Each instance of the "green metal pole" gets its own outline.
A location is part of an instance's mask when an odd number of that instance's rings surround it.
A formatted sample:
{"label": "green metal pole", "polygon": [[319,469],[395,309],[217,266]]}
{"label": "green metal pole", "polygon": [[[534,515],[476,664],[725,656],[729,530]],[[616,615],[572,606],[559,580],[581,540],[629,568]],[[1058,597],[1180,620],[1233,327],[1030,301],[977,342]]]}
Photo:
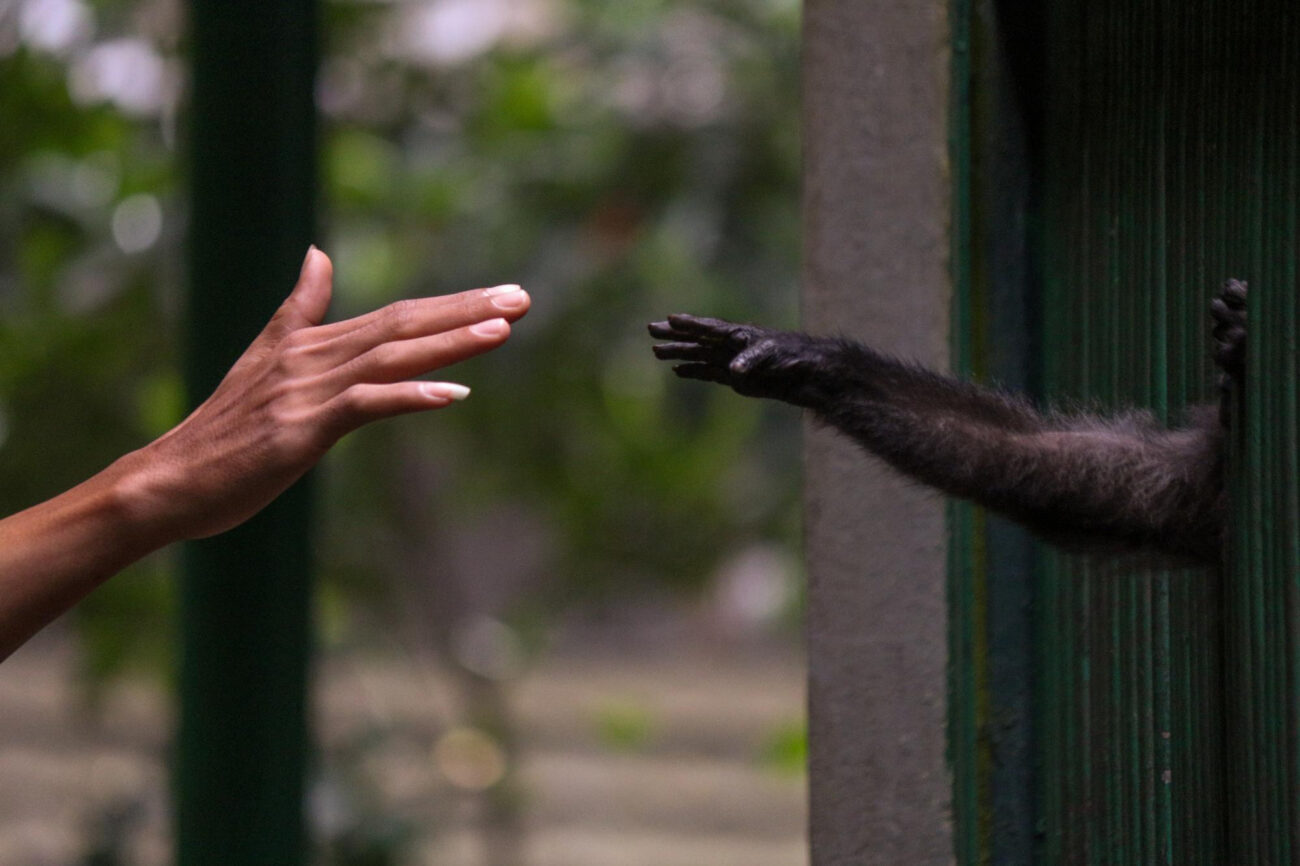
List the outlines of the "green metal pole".
{"label": "green metal pole", "polygon": [[[186,865],[294,866],[307,860],[302,801],[307,750],[306,689],[310,647],[310,593],[309,490],[300,483],[253,520],[231,532],[185,546],[181,600],[182,644],[178,746],[175,786],[177,864]],[[315,129],[313,99],[316,29],[315,0],[266,0],[246,4],[191,0],[192,83],[190,158],[191,197],[187,377],[191,403],[204,399],[260,329],[292,285],[314,231]]]}

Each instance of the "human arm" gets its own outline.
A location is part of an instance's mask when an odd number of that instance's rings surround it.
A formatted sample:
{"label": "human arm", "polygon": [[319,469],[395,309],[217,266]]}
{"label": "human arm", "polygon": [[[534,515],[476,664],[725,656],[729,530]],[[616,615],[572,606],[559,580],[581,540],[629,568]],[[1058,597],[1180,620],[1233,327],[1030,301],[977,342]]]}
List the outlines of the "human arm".
{"label": "human arm", "polygon": [[322,325],[331,294],[332,266],[324,253],[311,249],[292,293],[211,396],[188,417],[161,438],[123,457],[87,481],[48,501],[0,521],[0,658],[4,658],[38,630],[124,566],[174,541],[216,534],[247,520],[311,468],[338,439],[357,427],[381,418],[444,407],[467,393],[460,385],[418,381],[412,378],[495,348],[509,337],[510,323],[528,312],[528,294],[512,286],[400,302],[351,320]]}

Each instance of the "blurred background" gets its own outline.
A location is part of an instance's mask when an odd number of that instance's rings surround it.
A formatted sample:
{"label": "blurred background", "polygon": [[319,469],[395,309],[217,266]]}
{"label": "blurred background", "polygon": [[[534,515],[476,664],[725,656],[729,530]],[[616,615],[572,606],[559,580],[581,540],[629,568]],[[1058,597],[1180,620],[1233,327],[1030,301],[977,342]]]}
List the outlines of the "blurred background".
{"label": "blurred background", "polygon": [[[357,314],[396,299],[519,281],[534,295],[533,308],[505,349],[457,367],[447,378],[472,386],[475,395],[448,411],[376,425],[344,439],[320,471],[316,760],[309,814],[319,864],[779,865],[806,863],[797,413],[675,378],[651,357],[644,323],[677,309],[792,326],[798,314],[798,0],[328,0],[317,100],[322,119],[322,245],[336,261],[335,318]],[[11,513],[66,488],[179,421],[183,400],[178,341],[183,300],[185,21],[179,0],[0,0],[0,513]],[[167,550],[119,577],[0,667],[0,864],[162,864],[170,861],[167,793],[176,555]]]}

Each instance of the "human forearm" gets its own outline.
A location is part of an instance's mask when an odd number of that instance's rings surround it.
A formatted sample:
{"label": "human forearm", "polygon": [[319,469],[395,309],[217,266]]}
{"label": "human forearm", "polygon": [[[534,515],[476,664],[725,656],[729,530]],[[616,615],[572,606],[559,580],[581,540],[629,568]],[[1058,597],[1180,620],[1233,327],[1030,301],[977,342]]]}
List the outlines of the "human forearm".
{"label": "human forearm", "polygon": [[165,523],[149,500],[138,495],[147,487],[142,475],[143,462],[138,452],[127,455],[88,480],[54,498],[0,520],[0,660],[12,653],[18,646],[108,578],[135,561],[175,539],[166,534]]}

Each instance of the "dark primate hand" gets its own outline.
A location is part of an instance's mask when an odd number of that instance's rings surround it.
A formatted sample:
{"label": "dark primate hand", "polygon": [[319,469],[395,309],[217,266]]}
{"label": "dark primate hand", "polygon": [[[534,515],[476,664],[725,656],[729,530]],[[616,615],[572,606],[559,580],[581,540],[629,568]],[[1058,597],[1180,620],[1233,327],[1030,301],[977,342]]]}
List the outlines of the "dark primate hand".
{"label": "dark primate hand", "polygon": [[1239,402],[1244,398],[1243,387],[1246,370],[1247,332],[1247,283],[1230,278],[1211,304],[1211,314],[1214,321],[1213,338],[1215,343],[1214,360],[1222,372],[1219,380],[1220,400],[1220,421],[1226,427],[1231,420],[1233,400]]}
{"label": "dark primate hand", "polygon": [[1244,377],[1246,352],[1246,322],[1247,283],[1232,279],[1227,281],[1216,298],[1211,302],[1211,313],[1214,320],[1213,337],[1215,341],[1215,362],[1227,375],[1238,382]]}
{"label": "dark primate hand", "polygon": [[722,383],[747,396],[775,398],[798,404],[803,403],[803,389],[809,374],[817,365],[820,353],[815,351],[817,342],[802,334],[674,313],[666,321],[649,324],[649,332],[654,338],[672,341],[652,347],[656,357],[662,360],[682,361],[672,369],[680,377]]}

